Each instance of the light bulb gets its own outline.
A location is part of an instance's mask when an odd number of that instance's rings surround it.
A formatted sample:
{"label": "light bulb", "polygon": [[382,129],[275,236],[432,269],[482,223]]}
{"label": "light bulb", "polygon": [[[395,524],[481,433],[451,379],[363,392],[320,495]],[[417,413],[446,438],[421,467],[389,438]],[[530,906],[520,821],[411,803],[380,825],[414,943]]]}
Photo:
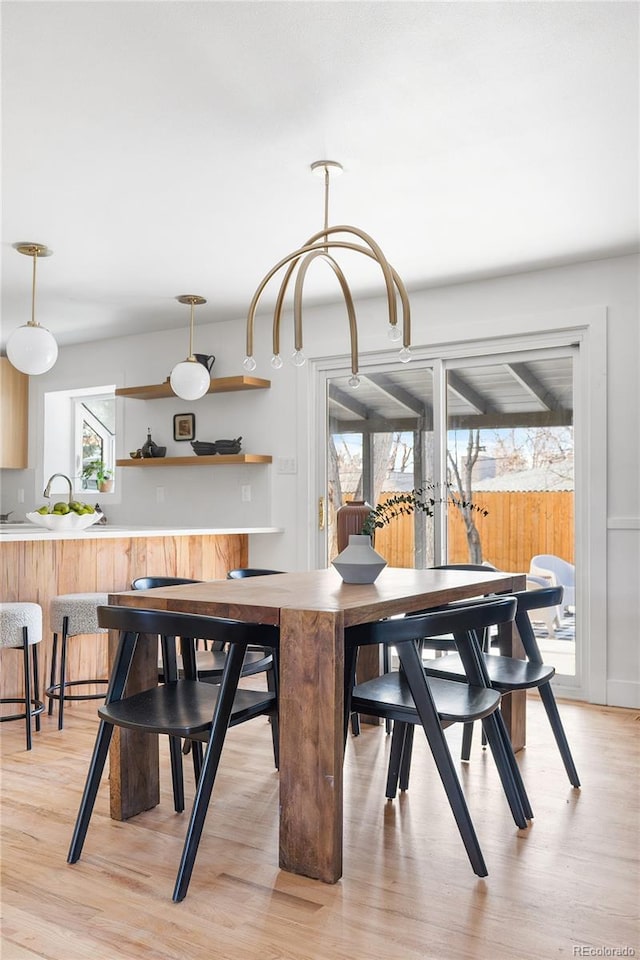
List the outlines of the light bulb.
{"label": "light bulb", "polygon": [[283,361],[280,354],[274,354],[271,359],[271,367],[274,369],[281,369],[283,366]]}
{"label": "light bulb", "polygon": [[412,358],[411,352],[409,347],[403,347],[399,352],[399,356],[400,362],[405,363],[409,362]]}
{"label": "light bulb", "polygon": [[388,331],[388,337],[391,341],[396,342],[401,339],[401,332],[399,328],[397,323],[395,324],[390,324]]}
{"label": "light bulb", "polygon": [[296,350],[291,357],[291,361],[294,366],[298,367],[302,367],[306,362],[306,358],[301,350]]}
{"label": "light bulb", "polygon": [[353,388],[357,388],[360,384],[360,379],[357,374],[353,374],[348,381],[348,385]]}
{"label": "light bulb", "polygon": [[170,376],[170,385],[175,395],[185,400],[196,400],[207,394],[211,381],[209,373],[204,365],[195,360],[188,359],[177,364],[173,369]]}
{"label": "light bulb", "polygon": [[249,373],[253,372],[256,368],[256,362],[253,356],[246,356],[243,361],[243,368]]}
{"label": "light bulb", "polygon": [[56,361],[58,354],[58,347],[54,337],[47,329],[37,324],[27,324],[17,328],[8,339],[6,346],[7,357],[13,366],[20,371],[28,375],[39,375],[45,373],[52,368]]}

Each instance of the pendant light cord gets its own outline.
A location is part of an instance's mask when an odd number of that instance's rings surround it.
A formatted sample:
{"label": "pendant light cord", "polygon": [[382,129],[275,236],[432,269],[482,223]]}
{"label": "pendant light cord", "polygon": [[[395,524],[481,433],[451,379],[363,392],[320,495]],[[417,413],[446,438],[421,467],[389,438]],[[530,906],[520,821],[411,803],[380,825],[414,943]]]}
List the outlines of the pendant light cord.
{"label": "pendant light cord", "polygon": [[190,306],[190,319],[189,342],[189,350],[188,359],[193,359],[193,341],[194,319],[194,303],[192,299]]}
{"label": "pendant light cord", "polygon": [[36,327],[35,314],[35,305],[36,283],[36,271],[37,253],[37,249],[35,249],[33,255],[33,263],[32,286],[32,310],[31,325]]}

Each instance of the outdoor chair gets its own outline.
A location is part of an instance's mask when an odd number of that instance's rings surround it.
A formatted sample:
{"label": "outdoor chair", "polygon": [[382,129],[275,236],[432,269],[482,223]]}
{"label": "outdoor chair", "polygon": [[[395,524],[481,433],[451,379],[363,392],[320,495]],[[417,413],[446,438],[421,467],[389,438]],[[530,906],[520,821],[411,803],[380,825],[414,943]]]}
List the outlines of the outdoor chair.
{"label": "outdoor chair", "polygon": [[[99,707],[100,724],[68,855],[68,863],[75,863],[81,855],[114,728],[118,726],[154,735],[160,734],[206,743],[201,773],[198,781],[173,894],[173,901],[180,901],[186,896],[228,728],[262,715],[274,717],[278,708],[275,692],[239,688],[239,682],[247,646],[254,644],[277,651],[280,631],[275,626],[210,617],[118,606],[101,606],[97,612],[101,627],[119,631],[119,642],[104,706]],[[140,635],[159,635],[166,639],[165,684],[130,696],[124,695],[128,676]],[[222,641],[229,647],[220,684],[201,683],[196,677],[194,638]],[[179,638],[184,670],[183,676],[178,676],[175,638]]]}
{"label": "outdoor chair", "polygon": [[538,577],[545,578],[549,586],[562,586],[564,589],[563,608],[571,607],[575,609],[575,566],[567,561],[554,555],[535,555],[530,562],[530,573]]}

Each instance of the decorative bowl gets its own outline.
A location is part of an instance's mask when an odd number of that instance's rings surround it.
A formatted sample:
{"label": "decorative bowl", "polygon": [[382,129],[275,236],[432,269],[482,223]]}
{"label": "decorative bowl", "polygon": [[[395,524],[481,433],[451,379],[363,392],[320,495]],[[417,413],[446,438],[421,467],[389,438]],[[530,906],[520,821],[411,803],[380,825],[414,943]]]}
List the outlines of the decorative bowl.
{"label": "decorative bowl", "polygon": [[190,445],[191,445],[196,455],[205,456],[215,455],[217,451],[215,442],[191,441]]}
{"label": "decorative bowl", "polygon": [[241,443],[242,437],[235,439],[224,439],[215,441],[215,446],[217,454],[235,454],[240,452],[241,448]]}
{"label": "decorative bowl", "polygon": [[26,514],[26,518],[32,523],[50,530],[57,531],[66,531],[71,532],[85,529],[102,519],[102,513],[97,511],[91,514],[77,514],[72,511],[67,514],[40,514],[36,512],[30,512]]}

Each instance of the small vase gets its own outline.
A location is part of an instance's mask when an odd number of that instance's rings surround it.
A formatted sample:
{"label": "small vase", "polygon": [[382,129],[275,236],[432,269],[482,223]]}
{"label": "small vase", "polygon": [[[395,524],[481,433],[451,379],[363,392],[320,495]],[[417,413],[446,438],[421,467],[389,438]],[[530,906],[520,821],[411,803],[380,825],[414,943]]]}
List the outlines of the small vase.
{"label": "small vase", "polygon": [[373,583],[387,564],[383,557],[374,550],[371,544],[371,538],[367,535],[350,535],[348,545],[331,563],[338,572],[345,583],[362,584]]}

